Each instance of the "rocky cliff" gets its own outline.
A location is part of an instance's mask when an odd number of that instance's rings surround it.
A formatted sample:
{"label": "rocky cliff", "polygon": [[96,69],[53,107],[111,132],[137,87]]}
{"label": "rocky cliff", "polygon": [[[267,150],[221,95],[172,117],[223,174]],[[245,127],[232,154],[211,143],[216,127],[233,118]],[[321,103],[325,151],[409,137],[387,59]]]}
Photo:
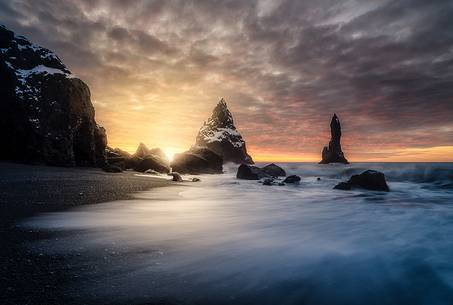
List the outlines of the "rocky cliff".
{"label": "rocky cliff", "polygon": [[341,140],[341,125],[339,120],[336,114],[334,114],[331,121],[330,125],[331,131],[331,139],[328,146],[325,146],[322,152],[322,159],[319,164],[338,163],[342,163],[347,164],[349,163],[345,157],[342,151],[340,140]]}
{"label": "rocky cliff", "polygon": [[199,132],[196,139],[196,143],[195,147],[206,147],[222,157],[224,162],[228,162],[253,164],[253,160],[247,152],[246,148],[246,144],[240,133],[236,129],[231,112],[230,112],[224,99],[222,98],[214,109],[212,114],[208,121],[204,123]]}
{"label": "rocky cliff", "polygon": [[94,107],[91,102],[89,88],[84,82],[74,76],[55,54],[49,50],[32,43],[23,36],[18,36],[4,27],[0,25],[0,111],[2,115],[0,122],[0,137],[2,141],[2,147],[0,151],[0,159],[12,160],[22,162],[39,163],[68,166],[80,165],[85,166],[102,166],[105,162],[105,149],[107,142],[105,130],[96,124]]}

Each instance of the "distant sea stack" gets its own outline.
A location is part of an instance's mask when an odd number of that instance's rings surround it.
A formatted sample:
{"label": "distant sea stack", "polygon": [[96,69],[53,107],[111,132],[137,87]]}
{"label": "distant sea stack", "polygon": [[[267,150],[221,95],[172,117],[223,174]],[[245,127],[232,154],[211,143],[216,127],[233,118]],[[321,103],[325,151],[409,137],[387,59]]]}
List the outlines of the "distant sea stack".
{"label": "distant sea stack", "polygon": [[254,163],[250,155],[248,155],[246,148],[246,144],[242,137],[235,127],[232,115],[228,108],[224,99],[222,98],[214,109],[212,115],[208,120],[201,128],[197,136],[195,147],[206,147],[222,157],[224,162],[231,162],[239,164],[243,163],[248,164],[252,164]]}
{"label": "distant sea stack", "polygon": [[322,153],[322,159],[319,164],[338,163],[342,163],[347,164],[349,163],[345,157],[343,152],[342,152],[340,140],[341,140],[341,125],[339,120],[336,114],[334,114],[331,121],[330,125],[331,131],[331,139],[328,146],[324,146]]}
{"label": "distant sea stack", "polygon": [[0,124],[0,136],[2,143],[0,151],[0,159],[31,163],[40,163],[52,165],[71,166],[77,165],[84,166],[103,166],[105,162],[105,150],[107,142],[105,129],[97,125],[95,118],[95,111],[90,99],[90,90],[84,82],[74,76],[53,52],[32,43],[22,36],[18,36],[3,26],[0,26],[0,110],[2,117]]}
{"label": "distant sea stack", "polygon": [[144,144],[140,143],[136,151],[133,155],[129,153],[118,148],[113,149],[109,147],[106,149],[107,153],[107,161],[109,165],[113,165],[118,167],[122,170],[133,169],[140,172],[144,172],[149,170],[154,171],[160,173],[166,173],[170,172],[170,163],[167,157],[164,153],[160,148],[156,148],[150,149]]}

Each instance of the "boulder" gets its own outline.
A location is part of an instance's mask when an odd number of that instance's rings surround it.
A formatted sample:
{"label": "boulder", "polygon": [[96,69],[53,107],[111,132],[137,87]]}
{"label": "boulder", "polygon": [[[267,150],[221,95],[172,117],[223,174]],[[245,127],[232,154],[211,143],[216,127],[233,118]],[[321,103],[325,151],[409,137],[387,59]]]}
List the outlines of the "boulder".
{"label": "boulder", "polygon": [[0,152],[0,159],[31,163],[39,163],[64,166],[102,166],[106,165],[105,156],[105,149],[107,140],[105,129],[97,125],[89,88],[84,82],[73,75],[56,54],[49,50],[32,43],[23,36],[18,36],[4,27],[0,25],[0,111],[2,115],[0,122],[0,137],[2,141],[2,148]]}
{"label": "boulder", "polygon": [[273,177],[282,177],[286,176],[286,172],[280,167],[273,163],[272,163],[261,168],[262,171],[269,175]]}
{"label": "boulder", "polygon": [[379,171],[371,170],[367,170],[358,175],[354,175],[346,182],[342,182],[336,185],[333,189],[348,190],[356,187],[371,190],[388,192],[390,190],[386,182],[385,175]]}
{"label": "boulder", "polygon": [[118,148],[112,149],[114,148],[108,147],[107,147],[104,152],[106,157],[106,163],[111,165],[115,165],[123,169],[124,170],[128,168],[126,165],[128,159],[131,158],[131,154]]}
{"label": "boulder", "polygon": [[134,169],[135,170],[140,172],[144,172],[151,169],[160,173],[169,173],[170,169],[168,165],[159,158],[155,156],[149,155],[142,160],[138,162]]}
{"label": "boulder", "polygon": [[222,98],[214,109],[212,115],[208,120],[201,128],[197,136],[195,146],[202,147],[206,147],[213,151],[222,157],[224,162],[231,162],[239,164],[241,163],[250,164],[254,163],[252,159],[248,154],[246,148],[246,144],[241,135],[235,127],[232,115],[228,108],[224,99]]}
{"label": "boulder", "polygon": [[120,149],[121,148],[116,148],[106,147],[105,152],[107,160],[108,160],[111,158],[124,158],[122,159],[130,158],[132,155],[129,153],[125,151]]}
{"label": "boulder", "polygon": [[172,170],[185,174],[218,174],[223,172],[223,158],[211,150],[207,148],[199,147],[192,147],[190,150],[180,154],[176,154],[171,164]]}
{"label": "boulder", "polygon": [[182,182],[183,180],[180,174],[176,172],[172,172],[168,175],[171,175],[173,177],[172,180],[173,181],[178,182]]}
{"label": "boulder", "polygon": [[250,180],[258,180],[264,178],[271,178],[271,176],[266,173],[261,169],[258,167],[250,165],[245,164],[241,164],[238,168],[236,177],[239,179]]}
{"label": "boulder", "polygon": [[287,177],[283,180],[283,183],[299,183],[301,181],[301,177],[300,177],[296,175],[291,175]]}
{"label": "boulder", "polygon": [[193,182],[198,182],[202,181],[198,178],[195,177],[190,180]]}
{"label": "boulder", "polygon": [[322,164],[335,163],[340,163],[347,164],[349,163],[345,157],[342,151],[340,140],[341,140],[341,125],[339,120],[336,114],[334,114],[331,121],[330,125],[331,131],[331,139],[328,146],[324,146],[322,153],[322,160],[318,163]]}

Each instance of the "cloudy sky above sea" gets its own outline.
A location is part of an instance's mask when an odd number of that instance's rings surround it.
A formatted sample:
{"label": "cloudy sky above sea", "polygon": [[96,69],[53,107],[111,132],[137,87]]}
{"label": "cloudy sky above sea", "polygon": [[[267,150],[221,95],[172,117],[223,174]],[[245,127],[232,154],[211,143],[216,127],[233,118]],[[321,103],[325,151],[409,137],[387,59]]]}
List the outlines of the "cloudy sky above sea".
{"label": "cloudy sky above sea", "polygon": [[35,42],[56,52],[70,70],[90,86],[98,122],[106,127],[110,145],[132,151],[142,142],[151,147],[161,147],[170,154],[188,149],[194,143],[197,132],[221,97],[225,98],[253,157],[259,160],[295,160],[318,161],[323,146],[328,143],[330,118],[335,111],[343,125],[343,146],[346,156],[352,161],[453,161],[453,0],[340,1],[336,0],[184,1],[162,0],[155,1],[89,0],[55,1],[0,0],[0,23]]}

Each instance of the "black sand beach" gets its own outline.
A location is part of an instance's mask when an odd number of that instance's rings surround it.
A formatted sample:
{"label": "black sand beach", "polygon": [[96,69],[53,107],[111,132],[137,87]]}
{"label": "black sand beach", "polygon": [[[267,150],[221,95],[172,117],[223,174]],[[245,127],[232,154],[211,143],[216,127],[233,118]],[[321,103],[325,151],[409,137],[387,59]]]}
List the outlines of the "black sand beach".
{"label": "black sand beach", "polygon": [[71,304],[70,297],[64,295],[61,289],[68,277],[71,267],[63,257],[36,254],[24,249],[22,243],[43,238],[43,233],[38,231],[24,231],[15,226],[15,221],[37,213],[59,211],[76,206],[131,198],[132,193],[146,190],[151,188],[169,185],[171,182],[160,178],[138,176],[134,172],[114,173],[105,173],[99,169],[87,168],[67,168],[25,165],[10,163],[0,163],[0,304],[48,304]]}

